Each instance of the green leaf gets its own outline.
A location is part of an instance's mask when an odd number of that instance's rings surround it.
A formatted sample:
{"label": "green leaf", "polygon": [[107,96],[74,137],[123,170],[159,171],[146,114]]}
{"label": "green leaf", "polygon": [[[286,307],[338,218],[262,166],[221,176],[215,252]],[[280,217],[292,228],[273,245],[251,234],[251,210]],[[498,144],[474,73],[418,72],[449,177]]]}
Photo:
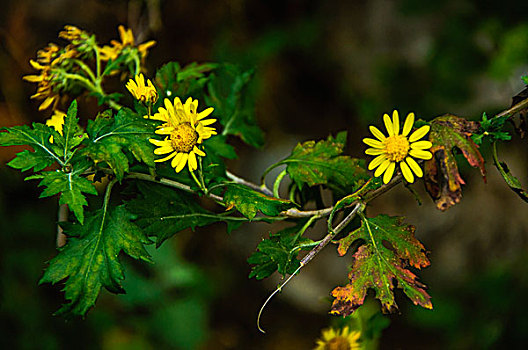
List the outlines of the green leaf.
{"label": "green leaf", "polygon": [[295,206],[291,201],[267,196],[248,187],[240,184],[228,183],[224,198],[224,202],[230,207],[234,206],[246,217],[250,220],[254,218],[258,211],[260,211],[264,214],[270,216],[276,216],[281,212]]}
{"label": "green leaf", "polygon": [[163,101],[164,97],[174,98],[174,96],[179,96],[184,102],[186,98],[191,96],[195,98],[201,97],[204,87],[209,79],[211,73],[217,66],[217,64],[209,63],[197,64],[199,63],[194,62],[182,68],[177,62],[169,62],[160,68],[156,73],[156,82],[160,89],[161,96],[160,101]]}
{"label": "green leaf", "polygon": [[222,135],[234,135],[239,137],[246,143],[255,147],[261,147],[264,143],[264,134],[257,124],[254,112],[255,108],[254,101],[254,97],[250,83],[253,76],[253,70],[243,71],[235,65],[225,64],[216,70],[211,79],[207,84],[208,90],[205,101],[207,105],[215,107],[215,115],[224,127]]}
{"label": "green leaf", "polygon": [[426,256],[424,247],[414,236],[415,228],[411,225],[404,225],[402,217],[392,217],[385,215],[380,215],[374,218],[363,218],[361,226],[339,241],[338,251],[341,256],[345,254],[354,241],[361,240],[365,242],[354,254],[354,261],[349,276],[350,283],[343,287],[336,287],[331,294],[336,298],[333,303],[331,313],[346,316],[351,314],[363,303],[369,288],[373,289],[381,303],[384,311],[389,311],[397,308],[393,292],[395,286],[393,281],[397,280],[398,286],[415,304],[427,308],[432,309],[430,297],[424,290],[425,286],[418,281],[416,275],[406,268],[408,264],[418,269],[428,266],[430,263]]}
{"label": "green leaf", "polygon": [[123,178],[125,173],[129,172],[130,154],[138,161],[142,162],[151,168],[155,168],[153,148],[155,147],[147,140],[155,135],[154,132],[157,123],[139,116],[127,108],[122,108],[113,119],[109,111],[100,114],[94,121],[89,121],[87,131],[89,138],[85,142],[86,147],[83,151],[83,154],[91,158],[95,163],[106,162],[114,172],[120,182]]}
{"label": "green leaf", "polygon": [[301,238],[299,234],[303,223],[299,223],[299,225],[287,228],[279,232],[270,234],[269,239],[264,239],[258,244],[257,249],[247,260],[249,264],[253,265],[249,277],[250,278],[254,277],[259,280],[266,278],[276,271],[283,275],[290,274],[294,272],[299,266],[300,261],[296,258],[299,252],[304,246],[314,242],[308,239]]}
{"label": "green leaf", "polygon": [[524,75],[526,76],[522,76],[522,78],[521,78],[523,82],[527,85],[528,85],[528,75]]}
{"label": "green leaf", "polygon": [[81,128],[78,123],[80,121],[77,117],[77,104],[76,100],[73,100],[70,106],[64,119],[64,122],[62,135],[59,134],[54,136],[54,144],[61,148],[62,157],[64,162],[68,162],[71,157],[72,157],[74,148],[78,146],[83,140],[85,136]]}
{"label": "green leaf", "polygon": [[156,245],[159,246],[166,240],[182,230],[189,228],[193,230],[197,227],[203,226],[222,221],[228,223],[228,231],[237,227],[248,219],[235,217],[230,217],[223,214],[217,214],[206,210],[197,204],[193,196],[158,184],[144,183],[141,182],[137,184],[141,196],[127,203],[127,208],[137,216],[136,223],[150,236],[156,236]]}
{"label": "green leaf", "polygon": [[335,139],[330,135],[326,140],[316,141],[307,141],[296,146],[289,157],[279,162],[268,169],[266,173],[277,166],[285,164],[287,166],[286,170],[291,178],[297,185],[301,189],[304,183],[309,186],[320,185],[325,185],[341,193],[349,193],[353,191],[363,184],[370,178],[365,168],[364,160],[357,159],[342,155],[346,142],[346,132],[344,131],[337,134]]}
{"label": "green leaf", "polygon": [[66,299],[70,301],[59,309],[56,314],[70,314],[83,316],[94,305],[102,286],[113,293],[124,293],[122,282],[125,278],[123,267],[118,257],[122,251],[133,258],[151,262],[150,257],[144,246],[150,243],[146,236],[139,227],[130,221],[133,217],[123,205],[109,209],[106,204],[102,209],[88,215],[84,225],[67,223],[62,225],[65,233],[69,236],[67,245],[62,248],[57,256],[51,260],[49,265],[39,283],[58,283],[66,278],[64,290]]}
{"label": "green leaf", "polygon": [[483,158],[478,149],[478,145],[471,139],[472,134],[476,132],[479,128],[479,123],[471,121],[452,115],[444,115],[434,119],[430,124],[429,140],[433,144],[430,150],[433,154],[432,159],[425,162],[424,167],[424,181],[428,192],[435,202],[438,209],[442,210],[446,210],[460,201],[462,194],[462,185],[465,183],[459,173],[457,163],[453,152],[455,148],[460,150],[471,166],[479,168],[485,182],[486,180],[486,172]]}
{"label": "green leaf", "polygon": [[83,207],[88,204],[83,193],[97,195],[97,191],[91,182],[80,175],[91,165],[85,162],[85,165],[74,168],[71,172],[67,173],[63,171],[47,171],[25,179],[27,180],[36,179],[41,179],[39,186],[46,186],[39,198],[49,197],[60,193],[59,204],[67,204],[82,225],[84,221],[84,211]]}
{"label": "green leaf", "polygon": [[480,129],[475,133],[471,135],[472,140],[478,145],[481,145],[484,139],[486,139],[491,142],[502,140],[506,141],[512,139],[508,132],[502,131],[505,123],[509,118],[509,115],[499,116],[493,117],[492,119],[488,119],[485,111],[480,122]]}
{"label": "green leaf", "polygon": [[21,169],[22,172],[33,168],[33,171],[37,172],[56,162],[62,165],[64,165],[49,140],[52,134],[56,136],[60,134],[54,132],[54,130],[48,126],[40,123],[33,123],[31,128],[27,125],[17,126],[0,129],[8,132],[0,132],[0,146],[27,145],[32,147],[34,151],[25,150],[17,154],[15,158],[7,164],[16,169]]}

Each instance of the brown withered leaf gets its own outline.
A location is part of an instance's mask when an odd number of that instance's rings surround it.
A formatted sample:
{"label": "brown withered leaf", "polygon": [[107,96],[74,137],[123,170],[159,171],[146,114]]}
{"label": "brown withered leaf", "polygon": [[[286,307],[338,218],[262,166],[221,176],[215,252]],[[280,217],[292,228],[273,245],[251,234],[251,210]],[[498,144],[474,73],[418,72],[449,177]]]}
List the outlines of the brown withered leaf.
{"label": "brown withered leaf", "polygon": [[484,160],[478,149],[478,146],[472,141],[471,136],[479,127],[479,123],[452,115],[447,114],[436,118],[430,123],[431,127],[429,138],[433,145],[430,150],[433,154],[432,159],[425,162],[424,166],[425,172],[425,185],[428,192],[435,202],[438,209],[444,211],[459,202],[462,196],[462,191],[461,186],[465,183],[459,173],[458,168],[453,151],[456,149],[460,150],[471,166],[479,168],[485,182],[486,180],[486,172],[484,164]]}

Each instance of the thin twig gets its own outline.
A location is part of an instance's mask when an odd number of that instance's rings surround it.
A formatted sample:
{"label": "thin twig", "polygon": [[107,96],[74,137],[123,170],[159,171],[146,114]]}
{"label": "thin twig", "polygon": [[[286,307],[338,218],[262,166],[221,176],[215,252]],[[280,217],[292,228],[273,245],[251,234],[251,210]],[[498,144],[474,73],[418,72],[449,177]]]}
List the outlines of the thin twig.
{"label": "thin twig", "polygon": [[321,240],[319,244],[315,247],[307,254],[302,259],[298,268],[278,287],[276,289],[266,300],[259,311],[257,318],[257,327],[261,333],[266,333],[260,326],[260,319],[263,311],[266,306],[273,297],[275,295],[282,290],[283,287],[290,282],[290,281],[295,275],[299,273],[301,269],[309,263],[320,251],[325,248],[338,233],[343,230],[346,226],[355,216],[359,210],[363,210],[365,204],[358,202],[350,213],[330,232]]}
{"label": "thin twig", "polygon": [[273,196],[273,192],[270,190],[264,185],[260,186],[237,176],[232,173],[228,171],[226,171],[227,177],[231,180],[237,183],[245,185],[255,190],[265,194],[269,196]]}

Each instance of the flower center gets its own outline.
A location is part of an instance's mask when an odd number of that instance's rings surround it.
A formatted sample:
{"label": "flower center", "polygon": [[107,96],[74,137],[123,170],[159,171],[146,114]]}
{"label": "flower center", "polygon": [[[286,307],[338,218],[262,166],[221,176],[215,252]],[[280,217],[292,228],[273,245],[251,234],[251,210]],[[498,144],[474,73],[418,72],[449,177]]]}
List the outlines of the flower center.
{"label": "flower center", "polygon": [[179,152],[189,153],[193,148],[196,144],[198,139],[198,134],[194,128],[192,127],[190,123],[186,122],[180,124],[176,126],[174,131],[171,133],[170,137],[171,143],[174,149]]}
{"label": "flower center", "polygon": [[391,161],[395,162],[399,162],[403,160],[407,155],[410,147],[408,141],[406,137],[402,135],[393,135],[386,138],[385,142],[385,146],[387,158]]}
{"label": "flower center", "polygon": [[351,349],[350,344],[347,340],[347,339],[341,336],[339,336],[332,339],[325,344],[325,350],[349,350]]}

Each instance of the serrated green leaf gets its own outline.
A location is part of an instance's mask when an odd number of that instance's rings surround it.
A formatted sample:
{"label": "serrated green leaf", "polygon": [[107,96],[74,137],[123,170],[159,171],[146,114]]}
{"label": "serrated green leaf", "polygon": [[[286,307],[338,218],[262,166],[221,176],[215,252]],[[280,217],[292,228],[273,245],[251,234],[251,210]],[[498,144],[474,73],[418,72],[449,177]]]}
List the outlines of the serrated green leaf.
{"label": "serrated green leaf", "polygon": [[260,211],[264,214],[270,216],[277,216],[280,212],[288,209],[294,206],[294,205],[291,201],[267,196],[248,187],[240,184],[231,183],[226,186],[227,188],[224,197],[224,202],[229,206],[234,206],[246,217],[250,220],[254,218],[258,211]]}
{"label": "serrated green leaf", "polygon": [[246,143],[255,147],[261,147],[264,143],[264,134],[257,124],[254,112],[254,97],[252,92],[250,83],[253,76],[253,70],[243,71],[235,65],[226,64],[219,67],[212,76],[207,85],[208,89],[208,93],[205,97],[206,104],[215,108],[215,114],[219,119],[220,123],[224,126],[223,135],[234,135],[239,137]]}
{"label": "serrated green leaf", "polygon": [[488,119],[486,114],[484,111],[478,132],[471,135],[472,140],[478,145],[481,145],[484,139],[486,139],[491,142],[502,140],[506,141],[512,139],[508,132],[502,131],[505,123],[509,118],[510,115],[498,116]]}
{"label": "serrated green leaf", "polygon": [[169,62],[156,71],[156,83],[160,88],[161,92],[159,101],[163,101],[165,97],[177,96],[184,100],[188,97],[198,98],[202,96],[202,92],[209,78],[209,73],[216,69],[217,64],[211,63],[207,63],[199,64],[194,62],[182,68],[178,62]]}
{"label": "serrated green leaf", "polygon": [[339,241],[338,253],[343,256],[354,241],[361,240],[365,242],[354,255],[354,261],[349,274],[350,283],[344,287],[336,287],[331,294],[336,298],[333,303],[331,313],[346,316],[354,312],[364,301],[368,289],[372,288],[376,293],[376,297],[380,301],[385,312],[397,308],[393,292],[395,286],[393,280],[398,281],[398,287],[417,305],[427,308],[432,308],[430,297],[425,290],[425,286],[418,281],[416,275],[406,268],[408,264],[418,269],[428,266],[430,263],[425,254],[425,248],[414,236],[415,228],[411,225],[404,225],[402,217],[392,217],[385,215],[380,215],[374,218],[364,218],[360,227]]}
{"label": "serrated green leaf", "polygon": [[39,175],[26,178],[26,180],[41,179],[39,186],[46,186],[40,196],[42,198],[52,196],[60,193],[59,204],[67,204],[82,225],[84,222],[84,211],[83,207],[88,204],[83,193],[97,195],[97,191],[91,182],[81,175],[89,166],[87,163],[86,165],[75,168],[69,173],[62,171],[48,171],[40,173]]}
{"label": "serrated green leaf", "polygon": [[307,141],[296,146],[289,157],[279,162],[268,169],[266,173],[273,168],[283,164],[288,165],[286,169],[290,177],[297,185],[301,189],[304,183],[309,186],[320,185],[325,185],[335,190],[340,194],[352,192],[367,181],[370,177],[365,167],[364,160],[357,159],[341,155],[344,149],[346,142],[346,132],[344,131],[337,134],[335,140],[331,135],[325,140],[317,141]]}
{"label": "serrated green leaf", "polygon": [[33,168],[33,171],[37,172],[56,162],[62,165],[64,165],[49,140],[54,131],[49,126],[39,123],[33,123],[33,128],[30,128],[28,125],[16,126],[8,128],[1,128],[7,132],[0,132],[0,146],[27,145],[32,147],[34,151],[25,150],[17,154],[15,158],[7,164],[12,167],[24,171]]}
{"label": "serrated green leaf", "polygon": [[129,159],[128,154],[133,155],[135,159],[145,164],[150,167],[154,168],[154,146],[147,140],[154,136],[154,131],[157,124],[136,114],[128,108],[122,108],[113,119],[109,113],[102,113],[93,121],[88,122],[87,132],[89,137],[85,142],[86,148],[81,152],[89,157],[96,163],[105,162],[112,168],[118,180],[122,180],[125,173],[129,172]]}
{"label": "serrated green leaf", "polygon": [[253,265],[249,277],[250,278],[254,277],[259,280],[266,278],[276,271],[283,275],[290,274],[294,272],[299,266],[300,262],[296,257],[301,249],[300,244],[314,243],[311,240],[302,238],[298,234],[303,224],[301,224],[287,228],[277,233],[271,234],[269,238],[263,240],[258,244],[257,249],[247,260],[249,264]]}
{"label": "serrated green leaf", "polygon": [[64,162],[68,162],[71,157],[73,153],[74,148],[78,146],[82,142],[84,138],[84,134],[81,128],[78,123],[80,121],[77,117],[77,104],[76,100],[73,100],[70,106],[64,119],[62,134],[54,135],[54,142],[60,149],[62,154],[61,156]]}
{"label": "serrated green leaf", "polygon": [[248,220],[244,218],[231,217],[224,215],[211,212],[198,205],[192,195],[174,190],[161,185],[150,183],[137,183],[138,189],[141,194],[139,198],[132,200],[127,203],[127,208],[137,216],[136,223],[150,236],[156,236],[156,246],[161,245],[164,241],[180,231],[189,228],[193,230],[197,227],[205,226],[217,222],[224,222],[228,223],[228,229],[233,229]]}
{"label": "serrated green leaf", "polygon": [[114,293],[124,293],[122,282],[125,278],[123,267],[119,260],[119,254],[123,252],[133,258],[150,262],[150,257],[144,246],[150,243],[147,237],[138,226],[131,222],[132,216],[123,205],[109,209],[106,205],[102,209],[87,216],[85,224],[63,224],[64,231],[68,238],[67,244],[62,248],[57,256],[50,261],[49,265],[39,283],[57,283],[65,279],[65,298],[70,301],[59,309],[56,314],[84,315],[94,305],[102,286]]}

